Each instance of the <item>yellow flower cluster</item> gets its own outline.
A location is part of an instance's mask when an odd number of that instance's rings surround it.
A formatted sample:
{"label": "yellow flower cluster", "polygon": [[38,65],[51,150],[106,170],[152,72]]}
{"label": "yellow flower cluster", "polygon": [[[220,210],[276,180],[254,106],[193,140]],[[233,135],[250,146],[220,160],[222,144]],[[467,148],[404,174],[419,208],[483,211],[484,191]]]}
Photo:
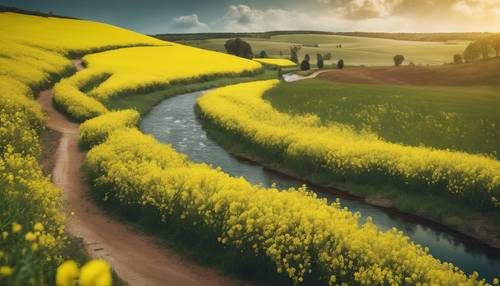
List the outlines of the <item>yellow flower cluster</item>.
{"label": "yellow flower cluster", "polygon": [[105,114],[86,121],[80,125],[80,145],[90,147],[102,143],[107,138],[109,134],[123,127],[133,127],[137,125],[139,118],[139,114],[136,110],[126,109],[128,110],[123,110],[111,112]]}
{"label": "yellow flower cluster", "polygon": [[106,49],[129,46],[146,45],[164,45],[166,42],[150,37],[117,27],[101,23],[83,20],[67,19],[51,17],[44,17],[13,13],[4,13],[0,12],[0,39],[6,39],[10,42],[24,43],[28,46],[37,47],[42,47],[53,52],[65,55],[75,55],[93,52]]}
{"label": "yellow flower cluster", "polygon": [[297,64],[288,59],[268,58],[254,58],[254,61],[256,61],[265,65],[280,67],[293,67],[297,66]]}
{"label": "yellow flower cluster", "polygon": [[61,80],[54,88],[54,102],[59,109],[67,114],[74,120],[80,122],[106,113],[108,110],[102,103],[83,92],[86,87],[94,85],[104,80],[109,76],[104,73],[100,73],[93,70],[84,70],[71,77]]}
{"label": "yellow flower cluster", "polygon": [[168,46],[156,47],[139,47],[114,50],[85,56],[84,60],[90,70],[98,70],[111,74],[111,77],[91,91],[90,95],[101,100],[106,100],[112,96],[143,92],[164,87],[174,82],[199,80],[224,75],[238,75],[244,73],[254,73],[260,71],[261,65],[256,62],[230,55],[176,44],[172,44]]}
{"label": "yellow flower cluster", "polygon": [[53,263],[58,259],[65,240],[64,231],[64,216],[60,191],[52,185],[49,178],[43,174],[42,169],[37,160],[40,152],[39,136],[43,129],[43,123],[44,117],[40,107],[32,99],[32,92],[26,85],[9,77],[0,76],[0,222],[0,285],[10,285],[10,281],[17,281],[22,284],[30,279],[41,285],[47,281],[47,272],[53,268]]}
{"label": "yellow flower cluster", "polygon": [[276,85],[279,81],[271,80],[236,85],[218,89],[203,96],[197,102],[203,117],[228,132],[239,136],[281,158],[285,158],[291,166],[307,165],[312,166],[312,170],[325,172],[334,179],[368,183],[391,183],[400,184],[406,188],[426,189],[438,192],[446,191],[454,196],[468,199],[472,207],[495,207],[494,201],[500,198],[500,162],[492,158],[464,153],[420,147],[405,146],[384,141],[371,134],[358,134],[347,126],[338,124],[322,126],[317,116],[312,115],[300,116],[277,112],[269,103],[262,99],[263,93]]}
{"label": "yellow flower cluster", "polygon": [[103,260],[99,259],[88,261],[80,270],[76,262],[70,260],[65,262],[58,267],[56,275],[56,286],[73,286],[78,280],[78,285],[85,286],[108,286],[112,285],[112,279],[111,270],[109,264]]}
{"label": "yellow flower cluster", "polygon": [[234,178],[207,165],[192,163],[168,145],[164,145],[134,128],[122,128],[110,135],[105,142],[94,147],[87,155],[87,165],[96,186],[96,192],[105,199],[111,198],[125,207],[154,209],[164,221],[177,221],[205,230],[201,235],[218,238],[220,243],[247,253],[266,258],[274,264],[276,271],[284,273],[294,283],[301,283],[312,271],[320,279],[332,285],[343,283],[366,285],[458,285],[475,282],[471,285],[488,285],[483,281],[477,281],[477,277],[468,277],[452,265],[435,259],[423,248],[410,242],[409,238],[395,229],[385,232],[378,230],[369,218],[365,224],[359,224],[359,215],[342,208],[339,202],[331,204],[304,189],[291,189],[282,191],[254,186],[242,178]]}

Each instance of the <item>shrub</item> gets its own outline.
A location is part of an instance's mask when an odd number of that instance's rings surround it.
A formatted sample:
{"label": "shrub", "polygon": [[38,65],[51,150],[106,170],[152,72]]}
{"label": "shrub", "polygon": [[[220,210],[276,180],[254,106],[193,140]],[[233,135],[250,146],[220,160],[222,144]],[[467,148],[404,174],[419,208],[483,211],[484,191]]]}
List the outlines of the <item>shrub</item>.
{"label": "shrub", "polygon": [[231,39],[227,40],[224,46],[227,52],[227,53],[241,57],[249,59],[253,59],[253,54],[251,46],[245,41],[239,38],[235,38],[237,39]]}
{"label": "shrub", "polygon": [[395,66],[399,66],[404,62],[405,58],[403,55],[395,55],[393,59],[394,61]]}
{"label": "shrub", "polygon": [[337,64],[337,68],[339,69],[343,69],[344,67],[344,60],[342,59],[340,59]]}

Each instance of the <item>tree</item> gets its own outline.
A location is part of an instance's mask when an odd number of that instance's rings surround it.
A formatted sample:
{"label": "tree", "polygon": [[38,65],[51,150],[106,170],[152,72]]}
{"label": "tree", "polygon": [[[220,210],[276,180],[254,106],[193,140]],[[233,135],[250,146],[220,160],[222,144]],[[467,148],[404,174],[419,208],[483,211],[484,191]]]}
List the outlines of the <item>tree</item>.
{"label": "tree", "polygon": [[266,52],[267,51],[262,50],[259,55],[260,58],[268,58],[268,56]]}
{"label": "tree", "polygon": [[394,61],[395,66],[399,66],[403,63],[405,59],[403,55],[398,55],[400,54],[396,55],[395,55],[393,59]]}
{"label": "tree", "polygon": [[323,57],[324,60],[331,60],[332,58],[332,54],[333,53],[330,52],[326,53]]}
{"label": "tree", "polygon": [[344,63],[343,59],[340,59],[337,64],[337,68],[339,69],[343,69],[344,67]]}
{"label": "tree", "polygon": [[306,54],[303,61],[301,62],[300,67],[301,65],[301,70],[306,71],[304,70],[308,70],[310,69],[310,65],[309,60],[310,62],[310,56],[307,54]]}
{"label": "tree", "polygon": [[486,38],[482,38],[477,40],[476,40],[480,53],[483,59],[484,60],[488,58],[489,57],[490,41]]}
{"label": "tree", "polygon": [[463,63],[463,56],[460,54],[455,54],[453,58],[453,62],[456,64],[460,64]]}
{"label": "tree", "polygon": [[298,59],[298,52],[301,48],[301,46],[295,45],[291,47],[290,48],[290,60],[298,64],[299,60]]}
{"label": "tree", "polygon": [[317,54],[317,68],[322,69],[324,66],[323,56],[321,54]]}
{"label": "tree", "polygon": [[248,43],[239,38],[235,38],[237,39],[231,39],[227,40],[224,46],[227,52],[227,53],[235,55],[241,57],[250,59],[253,58],[253,55],[251,47]]}
{"label": "tree", "polygon": [[464,51],[463,56],[464,59],[466,63],[472,62],[476,60],[480,57],[480,50],[479,46],[476,41],[469,44]]}
{"label": "tree", "polygon": [[489,38],[489,41],[491,46],[495,51],[496,53],[496,57],[499,57],[500,49],[500,35],[494,35]]}

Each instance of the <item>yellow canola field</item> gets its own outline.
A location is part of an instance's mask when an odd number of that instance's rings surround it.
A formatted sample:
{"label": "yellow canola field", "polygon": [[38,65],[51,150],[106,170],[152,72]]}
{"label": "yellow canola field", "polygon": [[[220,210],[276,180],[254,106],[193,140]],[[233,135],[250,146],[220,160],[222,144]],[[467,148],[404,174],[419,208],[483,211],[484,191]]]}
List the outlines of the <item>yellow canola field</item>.
{"label": "yellow canola field", "polygon": [[[44,129],[44,116],[40,106],[34,101],[35,93],[48,87],[57,79],[71,74],[75,70],[70,60],[65,56],[103,50],[114,47],[145,45],[164,45],[168,43],[116,27],[89,21],[42,17],[11,13],[0,12],[0,183],[2,187],[0,194],[0,285],[53,285],[56,267],[65,257],[64,248],[67,244],[64,227],[65,217],[60,190],[52,184],[49,176],[45,175],[39,162],[40,148],[39,138]],[[107,111],[99,102],[86,100],[75,104],[76,110],[83,105],[97,115]],[[88,83],[75,80],[70,84],[84,89]],[[69,88],[70,92],[81,96],[80,91]]]}
{"label": "yellow canola field", "polygon": [[297,66],[297,64],[288,59],[267,58],[266,58],[254,58],[254,61],[256,61],[260,63],[272,66],[283,67],[293,67]]}
{"label": "yellow canola field", "polygon": [[202,96],[197,102],[203,117],[233,135],[239,136],[278,157],[285,157],[288,163],[298,166],[309,166],[328,173],[331,178],[366,183],[393,183],[417,190],[427,189],[437,192],[447,192],[458,198],[466,198],[472,207],[498,207],[500,196],[500,162],[491,158],[459,152],[432,149],[423,147],[412,147],[386,142],[371,134],[359,134],[344,125],[333,124],[325,127],[315,115],[295,116],[278,112],[267,102],[262,99],[264,93],[280,82],[274,80],[241,84],[218,89]]}
{"label": "yellow canola field", "polygon": [[170,46],[158,47],[137,47],[114,50],[85,56],[84,60],[89,70],[97,70],[111,74],[109,78],[94,89],[90,91],[90,95],[104,101],[110,97],[132,93],[143,92],[163,87],[175,82],[190,81],[198,79],[214,78],[223,75],[239,75],[245,73],[254,73],[260,71],[261,65],[257,62],[226,54],[175,44]]}
{"label": "yellow canola field", "polygon": [[169,43],[125,29],[106,24],[90,21],[74,19],[67,19],[52,17],[44,17],[4,12],[0,12],[0,39],[8,39],[8,41],[45,49],[54,52],[67,55],[87,53],[105,49],[120,47],[140,45],[164,45]]}
{"label": "yellow canola field", "polygon": [[44,128],[44,116],[39,105],[34,102],[32,92],[25,84],[10,77],[0,75],[0,223],[0,285],[11,285],[12,281],[17,281],[21,284],[28,285],[28,279],[32,285],[47,285],[52,283],[49,270],[54,268],[57,263],[61,261],[60,253],[65,244],[64,226],[65,216],[62,210],[62,200],[60,191],[51,182],[49,177],[44,174],[38,160],[40,153],[39,137]]}
{"label": "yellow canola field", "polygon": [[[342,208],[338,202],[330,205],[305,190],[290,189],[282,191],[254,186],[242,178],[234,178],[207,165],[192,163],[183,155],[176,152],[171,146],[158,143],[153,137],[145,135],[136,129],[125,127],[112,132],[104,143],[91,149],[87,156],[87,164],[96,187],[95,191],[102,198],[136,210],[142,208],[158,212],[157,218],[201,230],[193,235],[216,237],[219,242],[248,254],[263,257],[271,262],[277,272],[284,273],[294,283],[300,284],[312,270],[325,284],[336,285],[343,282],[353,285],[449,285],[488,285],[483,281],[477,281],[477,274],[469,277],[452,265],[435,259],[423,248],[410,242],[409,238],[395,229],[385,232],[378,230],[369,218],[365,224],[359,224],[359,215]],[[105,135],[108,131],[99,130],[96,125],[89,133]],[[95,119],[104,124],[112,118],[105,115]]]}

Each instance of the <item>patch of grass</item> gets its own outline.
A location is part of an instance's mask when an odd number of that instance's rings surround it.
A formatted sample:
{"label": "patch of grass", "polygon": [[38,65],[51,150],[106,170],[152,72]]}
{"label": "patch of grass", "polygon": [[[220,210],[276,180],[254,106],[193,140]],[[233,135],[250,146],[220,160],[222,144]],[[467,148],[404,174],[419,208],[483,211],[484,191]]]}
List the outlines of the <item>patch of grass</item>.
{"label": "patch of grass", "polygon": [[333,122],[348,125],[358,131],[365,131],[374,133],[387,141],[415,146],[422,145],[442,149],[451,149],[474,153],[487,154],[500,159],[500,114],[498,110],[500,103],[500,86],[458,87],[416,86],[334,83],[327,81],[309,80],[290,83],[283,83],[267,92],[264,97],[279,111],[294,114],[316,114],[325,125]]}
{"label": "patch of grass", "polygon": [[219,87],[238,83],[276,78],[278,74],[276,70],[264,70],[264,72],[252,76],[234,77],[229,77],[213,79],[206,81],[181,84],[175,84],[167,88],[161,90],[145,93],[129,95],[111,98],[105,105],[110,110],[115,110],[133,108],[137,110],[142,115],[147,113],[156,105],[166,98],[171,96]]}
{"label": "patch of grass", "polygon": [[[372,66],[383,65],[393,65],[393,56],[397,54],[401,54],[405,56],[407,64],[411,61],[417,64],[440,64],[452,62],[454,54],[463,52],[468,42],[466,41],[443,42],[408,41],[374,38],[333,35],[303,34],[295,34],[291,35],[278,35],[267,38],[242,38],[251,45],[254,51],[258,51],[265,50],[270,57],[289,57],[290,50],[290,46],[295,45],[302,45],[302,49],[299,52],[299,59],[303,58],[305,54],[311,55],[311,63],[316,63],[316,53],[325,54],[332,53],[332,60],[325,61],[326,64],[331,64],[339,59],[343,59],[347,65],[368,65]],[[224,44],[227,39],[206,39],[202,40],[184,41],[185,44],[216,51],[225,52]],[[336,48],[337,44],[342,44],[342,48]]]}

